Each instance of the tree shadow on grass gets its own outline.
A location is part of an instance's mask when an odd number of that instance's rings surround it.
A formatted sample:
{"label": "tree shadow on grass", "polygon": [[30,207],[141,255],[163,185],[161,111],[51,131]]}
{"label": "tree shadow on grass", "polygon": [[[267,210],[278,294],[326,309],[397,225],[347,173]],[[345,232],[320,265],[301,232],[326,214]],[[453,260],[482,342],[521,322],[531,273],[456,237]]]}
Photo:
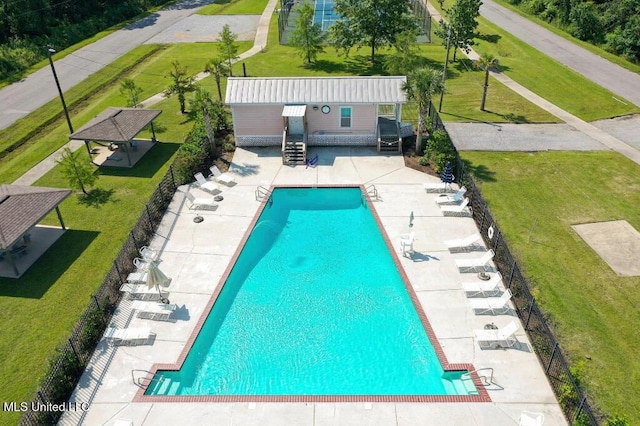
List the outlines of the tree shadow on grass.
{"label": "tree shadow on grass", "polygon": [[476,34],[476,37],[480,39],[494,44],[498,42],[502,37],[498,34],[486,34],[478,33],[480,34]]}
{"label": "tree shadow on grass", "polygon": [[92,207],[97,208],[111,201],[111,202],[118,201],[111,198],[116,190],[112,189],[107,190],[100,188],[94,188],[87,194],[82,194],[79,198],[79,202],[84,205],[88,207]]}
{"label": "tree shadow on grass", "polygon": [[346,73],[346,68],[344,63],[340,62],[325,60],[317,60],[312,63],[303,65],[304,68],[315,71],[319,71],[329,73]]}
{"label": "tree shadow on grass", "polygon": [[496,182],[495,176],[495,172],[488,169],[486,165],[481,164],[475,165],[471,161],[467,159],[463,159],[463,162],[467,171],[472,174],[478,180],[485,182]]}
{"label": "tree shadow on grass", "polygon": [[[75,230],[67,230],[28,270],[20,279],[0,278],[0,297],[13,297],[39,299],[44,295],[73,264],[82,254],[98,235],[97,231]],[[103,276],[98,278],[102,280]]]}

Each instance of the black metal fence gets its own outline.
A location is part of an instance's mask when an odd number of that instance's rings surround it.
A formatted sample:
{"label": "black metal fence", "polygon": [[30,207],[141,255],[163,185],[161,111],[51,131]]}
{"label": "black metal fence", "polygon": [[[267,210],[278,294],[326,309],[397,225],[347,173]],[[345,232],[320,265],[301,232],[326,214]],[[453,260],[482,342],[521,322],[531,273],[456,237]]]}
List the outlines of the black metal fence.
{"label": "black metal fence", "polygon": [[[121,297],[120,287],[126,280],[128,274],[134,270],[133,259],[139,256],[139,249],[151,241],[179,185],[186,184],[185,177],[181,179],[177,176],[189,176],[205,168],[205,164],[210,164],[212,147],[207,140],[196,142],[207,154],[202,164],[193,164],[185,165],[184,159],[178,154],[154,191],[135,225],[132,229],[98,290],[91,298],[91,302],[66,343],[59,347],[52,359],[49,371],[41,383],[33,401],[22,414],[20,425],[45,425],[56,424],[63,412],[46,408],[50,404],[58,405],[68,401],[106,328]],[[175,166],[188,168],[181,173],[174,173]]]}
{"label": "black metal fence", "polygon": [[[553,333],[548,326],[544,315],[537,305],[526,279],[523,275],[481,193],[474,177],[468,171],[456,150],[456,170],[455,174],[457,182],[467,188],[466,195],[469,197],[474,219],[487,246],[496,252],[493,260],[503,277],[504,284],[511,292],[516,311],[524,326],[533,347],[544,369],[551,386],[569,423],[573,425],[597,425],[601,423],[573,376],[565,357]],[[431,121],[433,128],[447,131],[439,116],[435,107],[431,105],[432,116]],[[488,238],[489,228],[493,228],[492,238]]]}

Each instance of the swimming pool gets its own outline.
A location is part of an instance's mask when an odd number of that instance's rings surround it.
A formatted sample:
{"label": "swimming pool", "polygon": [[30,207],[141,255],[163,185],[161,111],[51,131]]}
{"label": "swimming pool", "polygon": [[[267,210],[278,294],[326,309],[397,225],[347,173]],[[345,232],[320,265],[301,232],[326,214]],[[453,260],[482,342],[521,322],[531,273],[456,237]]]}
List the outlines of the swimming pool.
{"label": "swimming pool", "polygon": [[340,19],[340,16],[335,12],[334,8],[334,4],[333,0],[315,0],[314,11],[314,18],[313,23],[321,26],[322,31],[327,31],[330,26]]}
{"label": "swimming pool", "polygon": [[471,380],[460,380],[461,372],[445,372],[406,287],[374,216],[360,187],[345,188],[275,188],[272,193],[225,282],[223,287],[179,371],[159,370],[144,395],[462,395],[479,394]]}

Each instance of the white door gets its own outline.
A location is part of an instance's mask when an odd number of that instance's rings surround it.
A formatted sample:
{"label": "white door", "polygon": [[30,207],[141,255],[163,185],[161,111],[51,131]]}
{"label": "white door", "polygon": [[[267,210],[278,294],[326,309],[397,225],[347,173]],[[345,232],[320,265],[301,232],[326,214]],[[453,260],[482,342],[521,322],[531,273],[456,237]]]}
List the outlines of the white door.
{"label": "white door", "polygon": [[289,127],[289,134],[294,135],[300,135],[304,134],[304,117],[288,117]]}

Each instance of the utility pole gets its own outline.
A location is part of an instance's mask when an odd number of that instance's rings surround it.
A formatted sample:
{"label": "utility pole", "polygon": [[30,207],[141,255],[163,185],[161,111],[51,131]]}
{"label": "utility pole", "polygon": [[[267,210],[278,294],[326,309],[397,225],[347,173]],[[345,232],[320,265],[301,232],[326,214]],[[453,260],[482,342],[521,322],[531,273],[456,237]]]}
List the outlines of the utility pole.
{"label": "utility pole", "polygon": [[68,126],[71,134],[75,132],[74,131],[70,118],[68,111],[59,82],[57,75],[52,58],[52,54],[57,52],[55,50],[48,46],[47,51],[48,57],[53,74],[54,78],[57,88],[62,104]]}
{"label": "utility pole", "polygon": [[451,39],[451,27],[449,26],[447,34],[446,59],[445,57],[445,59],[443,75],[443,89],[440,95],[439,105],[438,112],[441,112],[442,108],[443,100],[445,89],[446,76],[447,72],[449,56],[450,47]]}

